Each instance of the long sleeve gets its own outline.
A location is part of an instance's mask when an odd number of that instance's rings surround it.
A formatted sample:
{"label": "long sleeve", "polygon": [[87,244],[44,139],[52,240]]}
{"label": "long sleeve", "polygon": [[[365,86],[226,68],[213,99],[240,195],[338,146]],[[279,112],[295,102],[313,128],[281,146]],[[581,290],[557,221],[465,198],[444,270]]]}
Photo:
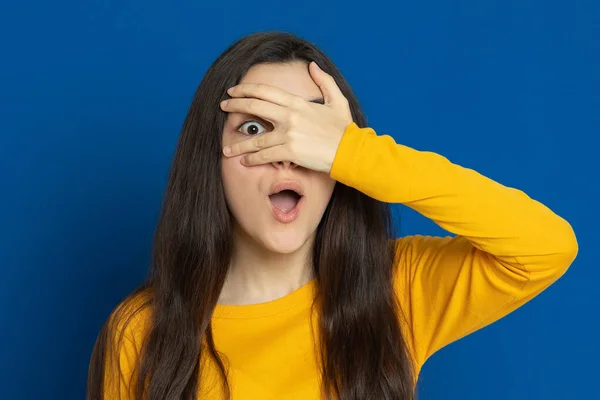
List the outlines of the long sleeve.
{"label": "long sleeve", "polygon": [[360,128],[352,122],[346,129],[337,151],[330,175],[334,179],[383,202],[405,204],[456,236],[438,237],[416,235],[395,239],[397,274],[394,283],[408,327],[407,338],[418,368],[435,352],[444,346],[497,320],[524,304],[558,279],[572,263],[578,252],[577,240],[570,224],[547,207],[519,190],[502,185],[470,169],[462,167],[433,152],[419,151],[397,143],[388,135],[378,136],[372,128]]}

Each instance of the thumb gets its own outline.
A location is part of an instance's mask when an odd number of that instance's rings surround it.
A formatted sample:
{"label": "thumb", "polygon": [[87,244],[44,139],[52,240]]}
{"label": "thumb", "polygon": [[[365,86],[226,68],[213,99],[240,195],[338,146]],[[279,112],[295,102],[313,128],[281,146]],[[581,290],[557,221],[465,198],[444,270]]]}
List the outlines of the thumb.
{"label": "thumb", "polygon": [[336,108],[348,103],[332,76],[328,74],[319,67],[316,62],[312,61],[309,65],[309,69],[311,76],[320,89],[323,95],[325,104]]}

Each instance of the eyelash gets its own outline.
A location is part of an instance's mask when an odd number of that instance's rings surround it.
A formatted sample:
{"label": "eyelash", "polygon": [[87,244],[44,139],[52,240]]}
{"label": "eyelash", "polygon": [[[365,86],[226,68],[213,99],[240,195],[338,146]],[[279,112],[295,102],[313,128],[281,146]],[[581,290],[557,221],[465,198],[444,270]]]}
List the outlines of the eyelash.
{"label": "eyelash", "polygon": [[[260,122],[255,120],[247,120],[243,122],[237,127],[237,131],[247,136],[257,136],[263,133],[266,131],[266,127]],[[263,132],[256,134],[252,135],[242,132],[241,131],[242,126],[251,122],[261,126],[264,130]]]}

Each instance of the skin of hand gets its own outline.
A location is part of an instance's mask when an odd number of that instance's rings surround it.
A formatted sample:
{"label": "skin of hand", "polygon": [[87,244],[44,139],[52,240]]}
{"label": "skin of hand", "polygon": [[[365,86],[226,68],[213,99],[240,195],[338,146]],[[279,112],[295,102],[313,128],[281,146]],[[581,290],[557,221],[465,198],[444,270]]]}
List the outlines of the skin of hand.
{"label": "skin of hand", "polygon": [[300,166],[317,171],[330,173],[338,147],[347,126],[353,122],[348,102],[341,92],[333,77],[321,70],[315,62],[310,62],[309,67],[310,75],[323,94],[323,104],[317,104],[294,95],[279,88],[263,84],[241,84],[230,88],[227,92],[232,98],[221,102],[220,106],[223,111],[250,114],[264,119],[274,124],[274,129],[251,138],[225,147],[222,152],[228,157],[245,154],[242,162],[246,167],[281,161],[290,161]]}

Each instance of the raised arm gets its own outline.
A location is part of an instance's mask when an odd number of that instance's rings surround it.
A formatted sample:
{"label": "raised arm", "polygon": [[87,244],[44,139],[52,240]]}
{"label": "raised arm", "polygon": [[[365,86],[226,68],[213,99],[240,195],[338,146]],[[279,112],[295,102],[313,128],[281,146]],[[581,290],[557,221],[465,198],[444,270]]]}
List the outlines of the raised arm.
{"label": "raised arm", "polygon": [[547,207],[519,190],[502,185],[472,170],[453,163],[439,154],[416,150],[397,143],[388,135],[378,136],[372,128],[361,129],[353,123],[347,127],[337,152],[331,172],[331,177],[376,199],[390,203],[401,203],[415,210],[457,236],[435,237],[417,235],[396,239],[398,274],[394,283],[408,323],[408,340],[420,368],[427,358],[442,347],[499,319],[534,297],[560,277],[572,263],[578,252],[577,240],[570,224]]}

